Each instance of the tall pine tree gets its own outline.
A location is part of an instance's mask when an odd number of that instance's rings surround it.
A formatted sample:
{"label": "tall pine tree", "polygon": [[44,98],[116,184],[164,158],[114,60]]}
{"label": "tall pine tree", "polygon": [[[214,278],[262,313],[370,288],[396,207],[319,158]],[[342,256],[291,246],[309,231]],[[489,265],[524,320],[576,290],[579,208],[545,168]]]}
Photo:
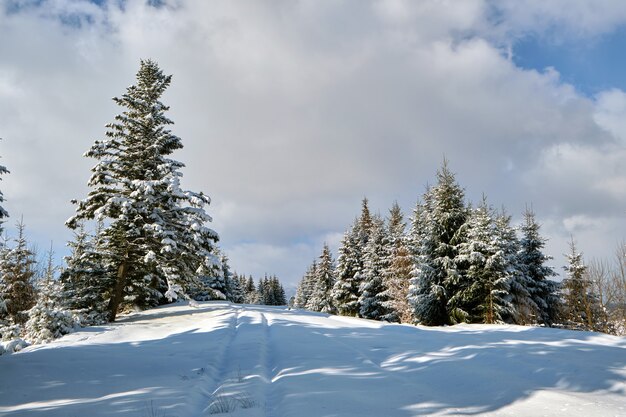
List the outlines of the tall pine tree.
{"label": "tall pine tree", "polygon": [[113,100],[125,110],[107,128],[106,139],[95,142],[85,156],[98,160],[88,184],[92,188],[86,199],[79,202],[75,214],[67,223],[70,228],[77,228],[81,221],[95,219],[104,222],[105,226],[98,238],[102,241],[104,262],[115,285],[109,291],[108,319],[114,321],[122,300],[143,307],[156,304],[164,298],[172,299],[185,294],[186,289],[197,281],[196,276],[220,267],[214,252],[218,235],[205,224],[211,220],[203,208],[211,201],[204,194],[181,190],[180,183],[182,163],[168,157],[176,150],[182,148],[182,141],[166,127],[174,123],[164,115],[169,108],[159,100],[171,82],[171,76],[165,76],[154,61],[142,60],[135,85],[130,86],[122,97]]}

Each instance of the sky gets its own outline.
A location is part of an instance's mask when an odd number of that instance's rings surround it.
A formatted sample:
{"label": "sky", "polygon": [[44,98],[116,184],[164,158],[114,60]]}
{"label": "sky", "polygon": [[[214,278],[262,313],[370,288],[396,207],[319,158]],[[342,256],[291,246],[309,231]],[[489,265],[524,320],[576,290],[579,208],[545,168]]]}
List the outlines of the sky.
{"label": "sky", "polygon": [[8,234],[14,233],[14,223],[23,216],[28,238],[43,252],[51,245],[59,258],[67,252],[66,243],[73,235],[63,224],[75,212],[70,200],[84,198],[93,161],[82,156],[94,141],[104,137],[105,127],[121,110],[111,99],[133,83],[140,59],[152,58],[174,79],[162,99],[185,147],[172,156],[185,163],[183,188],[206,193],[213,199],[208,211],[235,272],[255,275],[275,274],[288,285],[295,285],[326,241],[335,250],[345,230],[359,212],[362,197],[368,197],[372,211],[385,215],[396,200],[408,215],[446,157],[470,201],[478,202],[484,193],[494,208],[504,206],[517,222],[528,205],[536,212],[553,266],[560,271],[572,235],[586,259],[609,258],[626,236],[626,5],[622,0],[502,0],[422,0],[251,1],[161,0],[0,0],[0,162],[10,170],[0,183],[10,217],[4,226]]}

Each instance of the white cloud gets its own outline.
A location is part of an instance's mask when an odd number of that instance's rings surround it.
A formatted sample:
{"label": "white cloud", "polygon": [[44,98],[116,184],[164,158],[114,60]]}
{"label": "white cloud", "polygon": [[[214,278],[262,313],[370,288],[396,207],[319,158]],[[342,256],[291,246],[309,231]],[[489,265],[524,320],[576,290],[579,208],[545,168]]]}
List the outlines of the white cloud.
{"label": "white cloud", "polygon": [[623,21],[620,3],[612,13],[602,7],[578,19],[588,3],[569,4],[565,17],[541,2],[528,1],[524,10],[514,2],[498,3],[499,19],[490,15],[495,5],[480,1],[454,2],[442,1],[330,2],[308,1],[291,2],[173,1],[158,9],[136,0],[99,7],[88,2],[53,0],[39,5],[22,3],[22,10],[0,15],[0,114],[2,163],[12,171],[1,183],[11,215],[24,214],[26,223],[45,243],[52,238],[59,244],[69,236],[62,223],[73,212],[68,200],[85,196],[91,161],[80,157],[119,111],[109,99],[131,84],[140,58],[153,57],[175,78],[164,99],[186,148],[175,156],[187,164],[183,186],[210,194],[214,224],[237,272],[280,273],[296,281],[327,239],[334,248],[359,209],[363,195],[383,214],[396,198],[408,212],[446,154],[474,202],[485,191],[494,205],[504,204],[515,214],[528,202],[533,203],[539,215],[556,226],[549,228],[554,236],[568,232],[561,219],[582,216],[605,224],[624,204],[623,136],[624,93],[613,89],[589,100],[561,80],[557,70],[524,71],[505,57],[501,45],[529,31],[570,33],[580,26],[576,36],[597,35]]}

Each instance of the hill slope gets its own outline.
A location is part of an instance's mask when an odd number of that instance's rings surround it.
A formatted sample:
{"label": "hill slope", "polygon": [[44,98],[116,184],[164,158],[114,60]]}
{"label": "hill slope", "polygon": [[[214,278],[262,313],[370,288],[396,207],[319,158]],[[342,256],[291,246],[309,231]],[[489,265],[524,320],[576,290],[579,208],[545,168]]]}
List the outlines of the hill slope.
{"label": "hill slope", "polygon": [[286,417],[358,416],[375,417],[437,415],[550,416],[626,416],[626,339],[592,333],[514,326],[463,326],[432,328],[397,325],[268,307],[231,305],[227,303],[205,303],[196,308],[180,304],[129,315],[113,325],[85,329],[47,345],[31,347],[20,353],[0,357],[0,416],[160,416],[179,417],[212,415]]}

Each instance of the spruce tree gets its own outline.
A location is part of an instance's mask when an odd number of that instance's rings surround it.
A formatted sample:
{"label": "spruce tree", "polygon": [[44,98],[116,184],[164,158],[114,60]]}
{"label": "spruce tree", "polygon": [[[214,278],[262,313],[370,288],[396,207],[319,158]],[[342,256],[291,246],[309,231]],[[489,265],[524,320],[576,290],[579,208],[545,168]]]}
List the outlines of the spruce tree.
{"label": "spruce tree", "polygon": [[360,275],[362,267],[362,253],[358,237],[358,222],[354,222],[356,223],[345,233],[338,250],[337,264],[335,273],[336,281],[332,291],[333,305],[336,307],[338,314],[348,316],[358,316],[359,312],[359,306],[358,299],[359,295]]}
{"label": "spruce tree", "polygon": [[336,312],[332,298],[332,292],[335,282],[335,266],[330,249],[325,242],[323,248],[315,273],[315,279],[313,289],[309,300],[307,304],[307,308],[314,311],[333,314]]}
{"label": "spruce tree", "polygon": [[408,300],[409,285],[413,264],[412,257],[409,248],[407,237],[404,232],[406,226],[402,212],[396,201],[390,210],[387,226],[388,244],[388,254],[387,267],[384,273],[384,285],[386,289],[383,295],[387,300],[383,304],[388,313],[381,319],[391,322],[401,322],[406,323],[411,322],[412,315]]}
{"label": "spruce tree", "polygon": [[493,210],[488,206],[485,197],[477,208],[473,210],[467,222],[464,226],[464,240],[459,246],[459,252],[457,258],[457,265],[461,266],[461,278],[458,283],[457,289],[450,299],[450,304],[454,303],[457,309],[457,316],[461,313],[464,320],[472,322],[497,323],[503,322],[503,318],[513,310],[508,298],[509,286],[508,264],[503,251],[505,244],[500,238],[495,222]]}
{"label": "spruce tree", "polygon": [[566,255],[569,264],[564,267],[566,275],[562,283],[562,287],[564,303],[563,310],[563,317],[567,326],[574,329],[602,331],[606,325],[603,320],[605,316],[599,297],[595,292],[586,267],[583,261],[582,254],[577,251],[575,243],[572,237],[570,244],[570,253]]}
{"label": "spruce tree", "polygon": [[455,323],[463,319],[463,314],[458,305],[449,302],[459,287],[461,275],[456,262],[459,245],[463,240],[461,228],[467,220],[468,212],[464,199],[464,191],[457,183],[454,175],[449,169],[446,160],[437,173],[438,184],[428,190],[424,197],[424,207],[420,209],[419,228],[422,235],[411,285],[410,299],[414,309],[414,316],[419,323],[427,325],[439,325]]}
{"label": "spruce tree", "polygon": [[25,226],[22,220],[16,224],[18,234],[14,241],[14,247],[5,249],[0,264],[0,299],[4,300],[6,311],[8,316],[12,322],[21,325],[25,323],[28,318],[27,311],[36,303],[36,291],[34,286],[35,268],[36,261],[34,252],[28,248],[28,244],[25,234]]}
{"label": "spruce tree", "polygon": [[28,320],[25,324],[25,338],[32,343],[45,343],[59,337],[72,331],[76,323],[71,312],[64,308],[63,298],[64,294],[61,284],[55,277],[56,268],[53,262],[53,254],[52,249],[49,250],[47,264],[42,279],[38,280],[37,302],[28,312]]}
{"label": "spruce tree", "polygon": [[317,262],[318,261],[314,260],[305,273],[298,286],[296,292],[294,303],[295,308],[303,309],[307,309],[317,278]]}
{"label": "spruce tree", "polygon": [[339,315],[358,316],[360,311],[360,306],[359,301],[361,284],[364,279],[364,258],[365,248],[369,239],[373,222],[370,212],[367,198],[363,198],[362,202],[361,215],[355,222],[349,231],[345,234],[338,252],[336,275],[336,282],[332,292],[333,302]]}
{"label": "spruce tree", "polygon": [[171,82],[171,76],[165,76],[154,61],[142,60],[137,75],[137,83],[129,87],[123,96],[113,100],[125,110],[107,128],[106,139],[97,141],[85,155],[98,160],[88,184],[92,188],[86,199],[79,202],[75,214],[67,223],[70,228],[75,228],[84,220],[98,219],[106,225],[98,237],[103,243],[104,263],[112,275],[109,279],[115,283],[109,290],[108,319],[114,321],[120,304],[124,301],[143,307],[154,305],[165,298],[171,300],[185,294],[187,289],[197,283],[196,275],[209,274],[219,265],[214,252],[218,235],[205,224],[211,220],[203,208],[211,201],[205,194],[181,190],[180,183],[182,163],[168,157],[176,150],[182,148],[181,140],[166,127],[174,123],[164,114],[169,109],[159,99]]}
{"label": "spruce tree", "polygon": [[536,311],[537,307],[532,300],[528,291],[529,286],[528,279],[523,272],[519,261],[520,243],[515,228],[511,226],[511,216],[507,214],[503,208],[496,218],[495,222],[496,234],[497,238],[501,243],[501,248],[508,277],[509,292],[507,296],[507,299],[511,305],[511,311],[505,314],[503,318],[505,322],[519,324],[528,324],[531,312]]}
{"label": "spruce tree", "polygon": [[388,267],[388,240],[384,226],[383,220],[379,217],[375,217],[372,221],[369,238],[364,251],[364,256],[363,279],[360,285],[359,297],[360,317],[377,320],[381,320],[388,316],[389,312],[385,306],[388,301],[386,289],[384,282],[384,274]]}
{"label": "spruce tree", "polygon": [[518,257],[528,292],[532,301],[537,308],[532,314],[529,321],[550,326],[558,319],[560,304],[558,293],[558,284],[548,278],[556,275],[553,269],[544,264],[553,258],[542,253],[546,241],[539,235],[540,225],[536,222],[534,212],[528,208],[524,214],[524,221],[521,227],[520,249]]}
{"label": "spruce tree", "polygon": [[[0,235],[2,234],[3,230],[2,224],[3,224],[5,218],[9,216],[8,212],[0,205]],[[1,165],[0,166],[0,177],[4,174],[8,174],[9,172],[5,166]],[[4,203],[4,196],[1,190],[0,191],[0,203]]]}
{"label": "spruce tree", "polygon": [[[111,272],[107,270],[103,262],[102,249],[95,237],[88,234],[82,223],[74,232],[74,240],[68,243],[71,250],[70,256],[65,257],[66,266],[60,276],[60,283],[63,293],[63,303],[65,307],[71,310],[80,317],[81,324],[86,325],[100,324],[107,320],[107,307],[109,302],[110,290],[114,285]],[[99,235],[98,231],[102,228],[98,226],[95,236]]]}

